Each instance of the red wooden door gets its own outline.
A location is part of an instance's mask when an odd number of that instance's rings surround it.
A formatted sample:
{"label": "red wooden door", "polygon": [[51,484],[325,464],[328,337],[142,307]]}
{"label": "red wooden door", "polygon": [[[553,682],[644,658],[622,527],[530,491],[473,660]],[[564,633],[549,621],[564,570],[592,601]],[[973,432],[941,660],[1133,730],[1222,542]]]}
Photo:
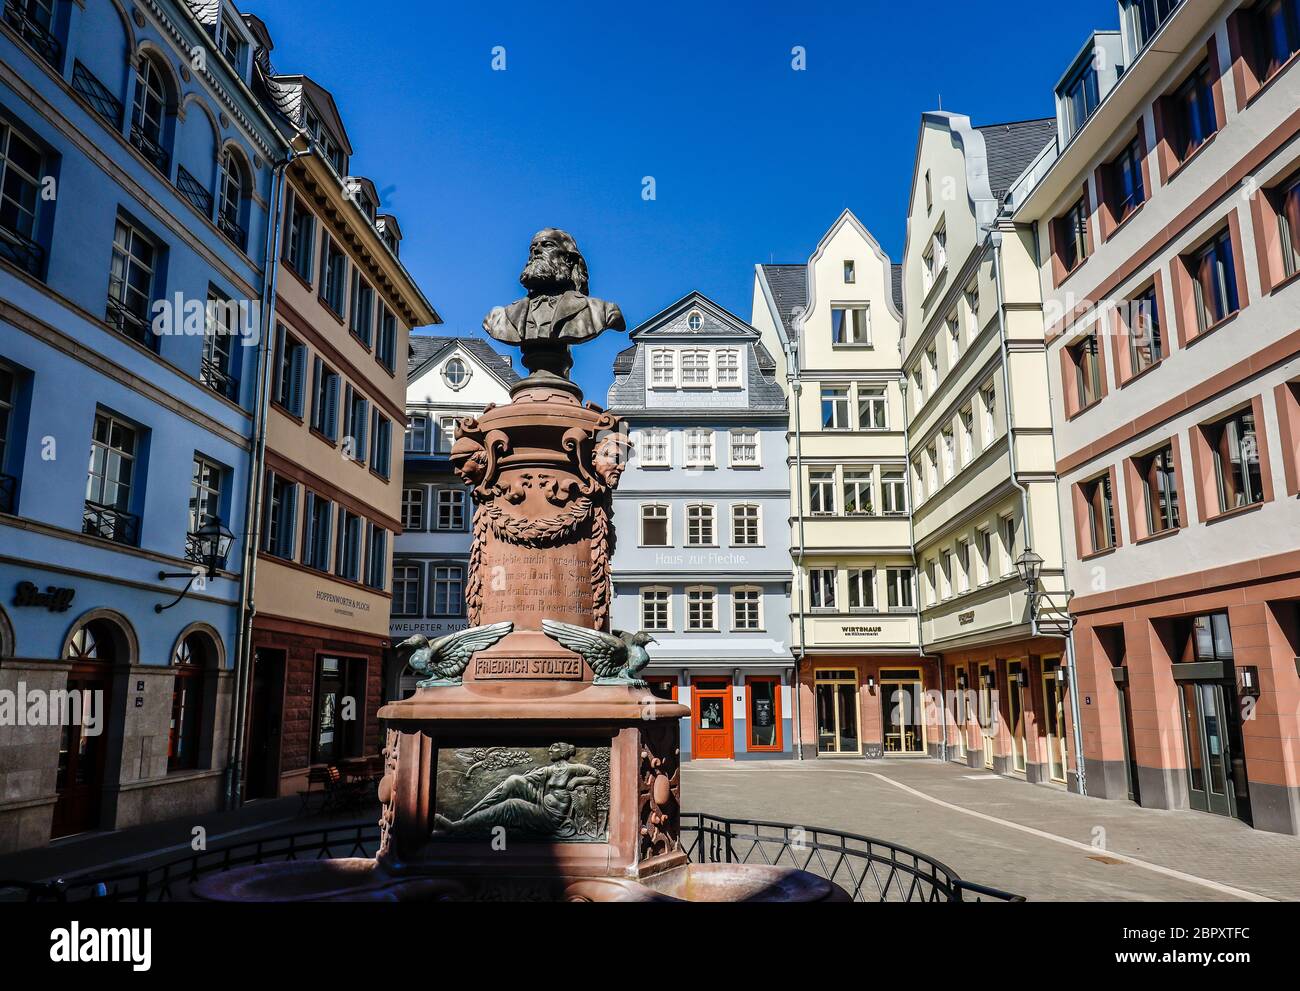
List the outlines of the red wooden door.
{"label": "red wooden door", "polygon": [[[52,838],[88,831],[99,826],[108,732],[106,724],[101,726],[103,732],[94,736],[86,735],[83,725],[65,723],[62,734],[56,783],[57,798],[53,812]],[[111,668],[106,664],[79,664],[70,671],[67,686],[69,692],[101,692],[105,704],[111,697]]]}
{"label": "red wooden door", "polygon": [[696,759],[731,759],[734,755],[734,747],[730,697],[732,688],[727,681],[693,681],[692,704],[693,754]]}

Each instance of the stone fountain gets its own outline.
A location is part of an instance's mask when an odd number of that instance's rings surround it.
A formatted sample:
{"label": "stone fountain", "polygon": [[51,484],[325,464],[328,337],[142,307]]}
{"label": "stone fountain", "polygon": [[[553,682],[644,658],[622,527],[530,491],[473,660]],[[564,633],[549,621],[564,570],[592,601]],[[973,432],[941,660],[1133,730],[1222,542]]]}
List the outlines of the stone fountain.
{"label": "stone fountain", "polygon": [[475,503],[473,542],[466,593],[470,628],[430,642],[419,636],[405,643],[413,670],[428,675],[411,698],[388,704],[378,713],[387,725],[380,847],[376,857],[260,865],[215,875],[194,886],[199,897],[215,900],[841,901],[846,893],[825,879],[791,868],[690,863],[680,841],[679,721],[690,709],[655,697],[637,674],[648,662],[648,635],[609,632],[612,497],[631,447],[620,419],[590,403],[568,378],[571,346],[625,325],[618,306],[588,296],[586,263],[570,235],[549,228],[535,235],[521,280],[527,297],[490,313],[483,324],[494,338],[519,347],[530,376],[514,387],[511,403],[460,421],[451,458]]}

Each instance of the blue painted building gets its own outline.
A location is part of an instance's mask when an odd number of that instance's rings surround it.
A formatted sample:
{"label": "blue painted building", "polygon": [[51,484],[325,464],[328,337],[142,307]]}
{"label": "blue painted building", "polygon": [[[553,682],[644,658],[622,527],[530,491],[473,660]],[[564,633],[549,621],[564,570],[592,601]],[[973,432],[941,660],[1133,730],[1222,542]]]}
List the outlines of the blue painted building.
{"label": "blue painted building", "polygon": [[[0,850],[20,849],[83,830],[120,827],[220,808],[224,789],[247,487],[259,358],[260,304],[273,190],[272,165],[288,148],[255,93],[255,75],[270,43],[260,22],[220,0],[7,0],[0,26],[0,593],[0,706],[68,688],[103,694],[97,721],[1,719]],[[223,564],[167,609],[195,572],[204,570],[194,533],[216,522],[236,536]]]}
{"label": "blue painted building", "polygon": [[681,728],[683,758],[787,758],[792,752],[789,517],[790,505],[786,445],[787,404],[772,359],[754,328],[698,292],[692,292],[631,331],[632,346],[617,356],[608,406],[629,423],[635,450],[614,499],[617,542],[613,562],[613,627],[652,633],[652,663],[646,675],[656,693],[691,706],[692,715]]}

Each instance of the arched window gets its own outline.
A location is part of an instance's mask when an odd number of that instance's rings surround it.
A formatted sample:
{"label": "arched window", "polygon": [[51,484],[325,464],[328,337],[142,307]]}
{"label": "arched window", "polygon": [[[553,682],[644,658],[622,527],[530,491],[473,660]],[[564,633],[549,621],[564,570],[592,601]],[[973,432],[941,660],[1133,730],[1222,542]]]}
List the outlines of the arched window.
{"label": "arched window", "polygon": [[167,118],[173,112],[169,88],[164,71],[155,59],[143,52],[137,59],[131,135],[132,142],[161,172],[169,173],[170,155],[166,148],[167,136]]}
{"label": "arched window", "polygon": [[220,168],[217,225],[241,250],[246,250],[247,236],[245,221],[245,206],[249,199],[251,183],[242,161],[233,148],[227,147],[221,157]]}
{"label": "arched window", "polygon": [[75,662],[90,662],[115,663],[119,658],[119,646],[121,633],[111,621],[104,619],[93,619],[77,627],[69,641],[66,659]]}
{"label": "arched window", "polygon": [[168,771],[195,769],[198,765],[200,730],[203,714],[203,694],[205,667],[209,662],[212,649],[210,640],[205,633],[195,632],[186,636],[178,643],[172,661],[175,676],[173,688],[168,747]]}

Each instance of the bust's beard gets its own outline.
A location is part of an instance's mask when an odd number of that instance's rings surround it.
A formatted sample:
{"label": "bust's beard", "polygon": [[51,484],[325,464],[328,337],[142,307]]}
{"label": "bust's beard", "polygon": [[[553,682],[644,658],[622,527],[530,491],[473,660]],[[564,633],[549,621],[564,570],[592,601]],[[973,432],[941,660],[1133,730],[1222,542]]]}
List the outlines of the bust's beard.
{"label": "bust's beard", "polygon": [[556,264],[544,256],[528,261],[518,281],[531,294],[557,295],[575,288],[567,268]]}

